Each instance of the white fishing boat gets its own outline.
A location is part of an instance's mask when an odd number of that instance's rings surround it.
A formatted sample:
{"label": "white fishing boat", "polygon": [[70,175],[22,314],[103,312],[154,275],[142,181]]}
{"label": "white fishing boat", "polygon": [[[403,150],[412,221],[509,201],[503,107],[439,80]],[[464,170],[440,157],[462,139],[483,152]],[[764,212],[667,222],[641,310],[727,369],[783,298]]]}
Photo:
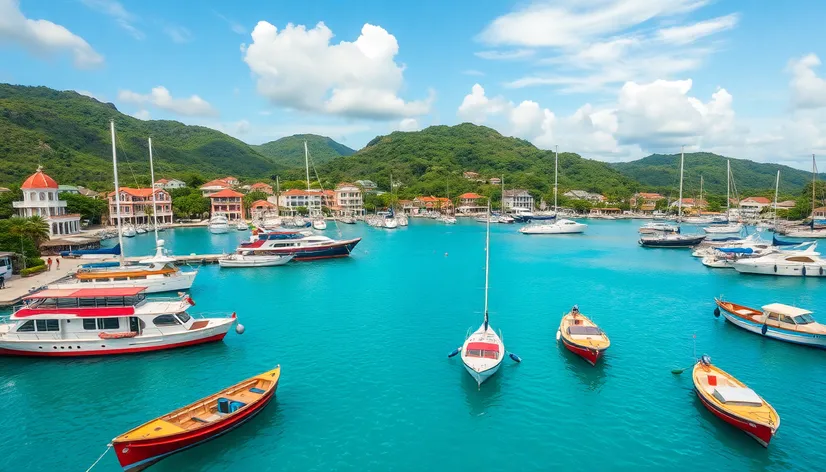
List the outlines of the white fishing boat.
{"label": "white fishing boat", "polygon": [[356,224],[357,221],[353,216],[349,215],[344,215],[340,217],[339,216],[338,220],[340,223],[347,224]]}
{"label": "white fishing boat", "polygon": [[715,316],[723,315],[725,319],[736,326],[756,334],[783,341],[819,348],[826,349],[826,326],[815,321],[811,311],[800,308],[778,303],[771,303],[762,307],[762,311],[753,308],[724,301],[720,299],[715,299],[717,306],[714,311]]}
{"label": "white fishing boat", "polygon": [[239,221],[235,226],[236,230],[241,231],[245,231],[249,229],[249,227],[246,222],[242,221]]}
{"label": "white fishing boat", "polygon": [[292,255],[276,255],[256,254],[248,250],[246,253],[238,253],[228,255],[217,260],[221,268],[236,268],[265,267],[278,266],[283,265],[291,261],[295,257]]}
{"label": "white fishing boat", "polygon": [[455,217],[448,215],[444,216],[439,219],[446,224],[455,224],[457,223],[457,219]]}
{"label": "white fishing boat", "polygon": [[210,233],[215,234],[221,234],[228,233],[230,229],[230,225],[226,216],[222,214],[215,214],[210,218],[208,226]]}
{"label": "white fishing boat", "polygon": [[513,224],[515,221],[515,219],[508,215],[499,215],[498,218],[498,223],[501,224]]}
{"label": "white fishing boat", "polygon": [[312,223],[314,229],[319,230],[323,230],[327,229],[327,225],[326,221],[323,217],[319,217],[315,219],[314,219]]}
{"label": "white fishing boat", "polygon": [[139,226],[135,228],[135,233],[138,234],[145,234],[148,232],[146,228],[142,226]]}
{"label": "white fishing boat", "polygon": [[[520,233],[528,235],[536,235],[543,234],[547,235],[562,234],[578,234],[582,233],[587,229],[588,225],[568,219],[556,219],[551,223],[529,224],[519,229]],[[558,215],[558,203],[557,199],[558,189],[558,148],[557,146],[555,157],[554,205],[554,215]]]}
{"label": "white fishing boat", "polygon": [[136,230],[133,226],[129,225],[124,227],[123,227],[120,233],[123,237],[127,237],[129,238],[133,237],[137,234]]}
{"label": "white fishing boat", "polygon": [[820,257],[819,253],[815,252],[816,244],[812,244],[807,250],[789,253],[774,253],[759,258],[739,260],[731,265],[740,273],[783,276],[812,277],[826,277],[826,260]]}
{"label": "white fishing boat", "polygon": [[[489,324],[488,304],[490,255],[490,220],[488,220],[486,229],[485,272],[484,317],[482,325],[468,336],[461,347],[449,354],[449,358],[459,354],[467,372],[472,376],[479,386],[498,371],[506,353],[504,344],[501,338]],[[518,362],[520,359],[511,353],[511,358]]]}
{"label": "white fishing boat", "polygon": [[399,226],[398,223],[397,219],[391,213],[385,216],[383,221],[382,223],[382,227],[386,229],[395,229]]}
{"label": "white fishing boat", "polygon": [[519,229],[520,233],[528,235],[547,234],[576,234],[583,233],[587,229],[588,225],[576,222],[572,220],[565,219],[561,219],[552,223],[540,224],[529,224]]}
{"label": "white fishing boat", "polygon": [[489,215],[480,216],[473,219],[476,221],[482,223],[498,223],[500,218],[496,215],[491,214]]}
{"label": "white fishing boat", "polygon": [[0,355],[50,357],[68,357],[125,354],[162,350],[218,341],[222,340],[236,319],[235,312],[230,316],[206,318],[198,318],[188,315],[187,310],[196,303],[187,295],[169,299],[146,299],[144,287],[122,288],[76,288],[74,289],[46,289],[25,297],[25,304],[0,324]]}

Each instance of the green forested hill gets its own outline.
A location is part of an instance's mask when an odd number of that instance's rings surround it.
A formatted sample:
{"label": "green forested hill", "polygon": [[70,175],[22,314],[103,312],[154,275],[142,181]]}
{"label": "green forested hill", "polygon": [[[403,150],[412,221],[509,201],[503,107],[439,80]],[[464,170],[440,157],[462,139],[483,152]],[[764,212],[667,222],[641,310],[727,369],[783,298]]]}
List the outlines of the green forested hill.
{"label": "green forested hill", "polygon": [[[707,192],[726,195],[726,161],[730,160],[734,182],[741,197],[748,196],[750,192],[770,190],[774,188],[777,170],[781,170],[781,194],[798,194],[811,179],[812,173],[777,164],[759,163],[741,159],[733,159],[711,153],[686,153],[685,158],[685,189],[691,192],[698,192],[701,174],[704,182],[704,188]],[[611,164],[613,168],[647,188],[662,190],[676,189],[679,181],[679,154],[671,155],[655,154],[635,161]]]}
{"label": "green forested hill", "polygon": [[[396,132],[373,139],[367,146],[351,156],[336,158],[318,170],[333,181],[344,180],[369,179],[375,181],[385,190],[389,189],[390,172],[395,180],[402,182],[401,195],[429,194],[445,195],[449,181],[451,195],[472,190],[495,194],[500,190],[461,178],[463,171],[479,172],[482,177],[504,177],[507,188],[524,187],[543,197],[553,191],[554,156],[552,152],[542,151],[527,141],[504,136],[490,128],[466,123],[455,126],[433,126],[417,132]],[[629,194],[638,187],[633,180],[622,175],[606,163],[585,159],[574,153],[560,153],[560,191],[573,188],[618,195]]]}
{"label": "green forested hill", "polygon": [[272,161],[287,167],[304,167],[304,141],[307,141],[308,149],[313,161],[316,165],[322,164],[341,156],[353,155],[356,151],[328,137],[310,134],[300,134],[282,138],[252,147]]}
{"label": "green forested hill", "polygon": [[29,87],[0,84],[0,185],[19,185],[25,177],[31,174],[39,163],[45,167],[47,173],[63,184],[77,184],[96,188],[111,187],[112,173],[109,120],[114,119],[116,123],[121,184],[134,185],[136,178],[144,184],[149,181],[147,137],[153,137],[156,177],[181,177],[194,171],[206,177],[230,174],[240,177],[270,175],[281,168],[243,142],[210,128],[186,125],[173,121],[142,121],[121,113],[111,104],[103,103],[72,91],[58,91],[44,87]]}

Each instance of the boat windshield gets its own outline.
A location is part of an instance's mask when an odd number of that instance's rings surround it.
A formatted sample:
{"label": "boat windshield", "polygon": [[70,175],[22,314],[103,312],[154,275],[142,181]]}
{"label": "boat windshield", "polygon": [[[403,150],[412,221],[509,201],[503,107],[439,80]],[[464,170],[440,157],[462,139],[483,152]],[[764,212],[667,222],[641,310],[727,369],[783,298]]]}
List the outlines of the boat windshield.
{"label": "boat windshield", "polygon": [[809,314],[802,314],[804,315],[799,315],[795,317],[794,318],[795,323],[799,325],[814,323],[815,323],[815,321],[813,317]]}
{"label": "boat windshield", "polygon": [[465,357],[485,358],[492,359],[499,359],[499,352],[491,350],[467,349],[465,353]]}

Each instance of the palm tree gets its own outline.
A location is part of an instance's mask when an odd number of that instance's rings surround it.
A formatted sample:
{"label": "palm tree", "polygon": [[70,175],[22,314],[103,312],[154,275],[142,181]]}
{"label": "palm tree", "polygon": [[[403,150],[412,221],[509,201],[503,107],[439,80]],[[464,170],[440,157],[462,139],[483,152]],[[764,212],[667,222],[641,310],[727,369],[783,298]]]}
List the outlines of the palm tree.
{"label": "palm tree", "polygon": [[24,240],[28,239],[32,241],[37,249],[42,242],[50,238],[49,225],[41,216],[33,216],[31,217],[12,217],[9,221],[10,224],[9,229],[10,234],[16,235],[20,238],[24,269],[26,268],[26,259],[24,251]]}

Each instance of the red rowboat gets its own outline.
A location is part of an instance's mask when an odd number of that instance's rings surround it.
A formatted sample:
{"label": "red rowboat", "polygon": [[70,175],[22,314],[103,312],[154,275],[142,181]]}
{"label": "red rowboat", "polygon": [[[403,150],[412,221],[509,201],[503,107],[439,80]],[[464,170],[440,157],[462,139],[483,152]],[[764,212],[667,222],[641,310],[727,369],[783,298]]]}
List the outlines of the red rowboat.
{"label": "red rowboat", "polygon": [[120,463],[125,471],[135,472],[143,470],[170,455],[198,445],[232,430],[250,419],[262,410],[274,396],[280,375],[280,365],[276,368],[239,383],[208,397],[153,420],[115,438],[112,443]]}
{"label": "red rowboat", "polygon": [[706,408],[719,418],[751,436],[766,448],[780,426],[780,417],[771,405],[740,381],[724,371],[711,364],[711,359],[707,356],[703,356],[693,368],[693,380],[696,394]]}

